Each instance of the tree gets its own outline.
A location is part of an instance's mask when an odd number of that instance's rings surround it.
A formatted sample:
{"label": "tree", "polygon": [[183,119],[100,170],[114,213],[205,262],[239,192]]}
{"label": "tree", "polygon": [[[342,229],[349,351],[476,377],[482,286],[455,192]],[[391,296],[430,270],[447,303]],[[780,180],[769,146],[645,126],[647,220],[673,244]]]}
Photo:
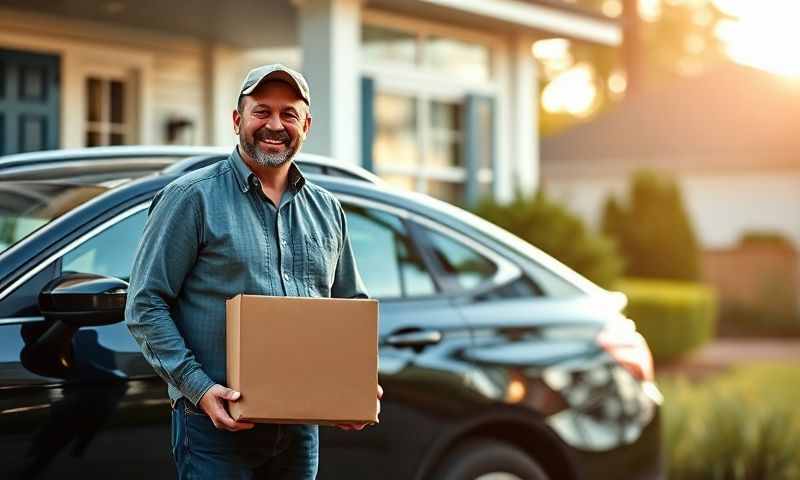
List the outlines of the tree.
{"label": "tree", "polygon": [[581,219],[559,204],[548,199],[542,188],[533,196],[523,196],[518,194],[510,204],[500,204],[489,198],[484,199],[473,212],[511,232],[547,253],[601,286],[613,288],[623,269],[622,260],[618,253],[612,240],[587,228]]}
{"label": "tree", "polygon": [[653,171],[639,171],[634,176],[628,193],[627,206],[622,206],[613,196],[606,201],[602,223],[602,231],[615,238],[626,261],[626,276],[695,280],[700,278],[700,251],[696,236],[682,199],[682,195],[676,181],[670,176]]}

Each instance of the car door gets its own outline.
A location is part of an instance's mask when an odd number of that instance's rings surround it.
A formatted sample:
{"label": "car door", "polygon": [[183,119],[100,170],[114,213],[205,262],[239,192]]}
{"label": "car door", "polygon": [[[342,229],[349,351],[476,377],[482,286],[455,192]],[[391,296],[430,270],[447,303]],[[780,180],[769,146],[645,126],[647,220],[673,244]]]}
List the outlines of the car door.
{"label": "car door", "polygon": [[[124,211],[84,235],[56,255],[36,266],[41,269],[2,302],[23,314],[0,320],[0,409],[0,445],[4,459],[0,464],[1,478],[173,478],[174,470],[169,453],[169,406],[164,385],[145,361],[123,322],[97,327],[82,327],[70,336],[54,322],[41,316],[37,303],[38,294],[46,282],[69,272],[92,273],[128,279],[134,253],[144,226],[147,203]],[[49,355],[53,348],[69,351],[67,356]],[[62,366],[54,363],[57,358],[70,358]]]}
{"label": "car door", "polygon": [[320,479],[375,479],[379,474],[382,479],[413,479],[427,450],[446,423],[459,416],[464,395],[463,367],[458,359],[459,353],[470,344],[469,331],[447,298],[441,295],[441,288],[420,255],[409,226],[407,212],[373,201],[340,195],[347,216],[348,230],[359,270],[371,297],[379,299],[379,334],[380,338],[379,381],[385,390],[379,424],[359,432],[343,431],[329,427],[321,427],[321,446]]}
{"label": "car door", "polygon": [[597,336],[602,326],[612,318],[609,311],[588,300],[587,295],[556,274],[531,260],[517,259],[502,254],[466,236],[439,228],[426,228],[423,236],[425,249],[435,261],[434,267],[445,280],[459,311],[474,333],[474,345],[463,353],[478,369],[497,371],[497,390],[505,394],[497,398],[498,402],[530,408],[567,443],[579,450],[604,451],[619,447],[640,434],[651,416],[647,402],[643,402],[621,370],[599,346]]}

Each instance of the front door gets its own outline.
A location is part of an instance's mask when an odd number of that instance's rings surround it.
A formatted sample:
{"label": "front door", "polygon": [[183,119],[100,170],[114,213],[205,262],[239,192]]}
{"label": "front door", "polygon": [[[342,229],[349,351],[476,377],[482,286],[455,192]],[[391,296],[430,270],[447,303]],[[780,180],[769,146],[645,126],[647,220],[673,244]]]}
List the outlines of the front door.
{"label": "front door", "polygon": [[59,56],[0,49],[0,155],[51,149],[59,148],[59,87],[60,65]]}

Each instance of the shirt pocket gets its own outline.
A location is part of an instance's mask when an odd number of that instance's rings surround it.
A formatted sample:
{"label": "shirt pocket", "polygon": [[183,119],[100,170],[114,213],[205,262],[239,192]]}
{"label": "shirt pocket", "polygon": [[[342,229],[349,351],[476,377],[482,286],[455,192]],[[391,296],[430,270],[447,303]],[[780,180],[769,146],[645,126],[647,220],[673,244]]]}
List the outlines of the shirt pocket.
{"label": "shirt pocket", "polygon": [[306,275],[305,282],[308,290],[307,294],[311,297],[330,297],[337,261],[337,246],[335,239],[324,236],[314,235],[306,236]]}

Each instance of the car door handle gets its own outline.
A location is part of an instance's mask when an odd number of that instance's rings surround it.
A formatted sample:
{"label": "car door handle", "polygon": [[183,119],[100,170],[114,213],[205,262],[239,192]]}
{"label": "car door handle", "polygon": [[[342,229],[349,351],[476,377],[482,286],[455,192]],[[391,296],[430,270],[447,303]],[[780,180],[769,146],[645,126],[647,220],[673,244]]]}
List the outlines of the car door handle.
{"label": "car door handle", "polygon": [[385,341],[386,344],[395,347],[399,348],[418,347],[416,348],[437,344],[442,340],[443,336],[440,331],[432,330],[421,330],[395,334],[388,336]]}

